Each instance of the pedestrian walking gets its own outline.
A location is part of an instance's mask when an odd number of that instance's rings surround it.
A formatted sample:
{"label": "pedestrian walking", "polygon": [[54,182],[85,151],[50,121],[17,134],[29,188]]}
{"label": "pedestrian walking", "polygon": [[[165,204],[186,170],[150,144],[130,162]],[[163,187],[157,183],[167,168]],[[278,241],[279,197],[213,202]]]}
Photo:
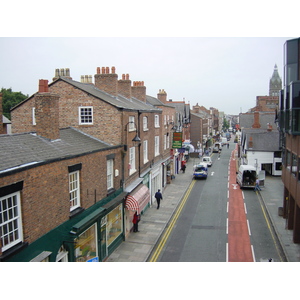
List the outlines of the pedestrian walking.
{"label": "pedestrian walking", "polygon": [[133,226],[133,232],[139,232],[138,229],[138,222],[140,221],[140,217],[137,213],[137,211],[136,211],[133,217],[133,220],[132,221],[134,225]]}
{"label": "pedestrian walking", "polygon": [[160,205],[160,199],[161,201],[163,199],[162,195],[160,191],[160,189],[157,189],[159,190],[155,193],[155,197],[157,202],[157,209],[159,209]]}
{"label": "pedestrian walking", "polygon": [[256,180],[254,191],[259,191],[257,190],[261,191],[261,189],[259,185],[259,180],[257,177]]}

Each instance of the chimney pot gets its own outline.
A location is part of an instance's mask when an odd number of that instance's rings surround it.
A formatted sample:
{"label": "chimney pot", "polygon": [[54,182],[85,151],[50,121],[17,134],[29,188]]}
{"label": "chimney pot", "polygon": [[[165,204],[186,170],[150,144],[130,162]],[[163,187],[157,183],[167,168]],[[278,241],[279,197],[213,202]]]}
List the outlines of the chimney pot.
{"label": "chimney pot", "polygon": [[105,71],[105,67],[102,67],[102,74],[103,74],[107,73]]}
{"label": "chimney pot", "polygon": [[129,74],[126,74],[125,79],[128,80],[129,80]]}
{"label": "chimney pot", "polygon": [[109,74],[110,73],[109,68],[110,67],[106,67],[106,74]]}
{"label": "chimney pot", "polygon": [[125,74],[122,74],[122,80],[125,80]]}
{"label": "chimney pot", "polygon": [[97,67],[97,69],[96,73],[99,74],[100,74],[100,67]]}
{"label": "chimney pot", "polygon": [[116,68],[113,66],[111,69],[111,73],[114,74],[115,74]]}

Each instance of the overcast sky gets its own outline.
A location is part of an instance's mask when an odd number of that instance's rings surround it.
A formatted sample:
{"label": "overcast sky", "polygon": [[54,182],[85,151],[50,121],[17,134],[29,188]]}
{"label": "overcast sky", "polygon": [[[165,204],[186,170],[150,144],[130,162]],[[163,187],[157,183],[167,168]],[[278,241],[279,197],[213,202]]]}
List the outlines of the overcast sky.
{"label": "overcast sky", "polygon": [[[282,8],[278,7],[272,12],[269,3],[264,11],[262,3],[255,0],[247,9],[240,7],[239,1],[231,0],[227,2],[217,0],[210,4],[194,0],[186,0],[186,8],[178,1],[152,1],[152,5],[133,0],[123,1],[85,1],[91,5],[73,6],[70,12],[70,1],[54,1],[46,7],[39,7],[39,1],[30,0],[25,2],[21,1],[8,1],[4,3],[3,11],[14,11],[13,19],[11,14],[2,14],[0,21],[0,86],[31,95],[38,90],[38,79],[46,79],[51,82],[57,68],[70,68],[70,74],[73,80],[80,81],[80,75],[95,75],[97,67],[115,67],[120,80],[122,74],[129,73],[131,81],[144,81],[148,95],[156,97],[159,89],[164,89],[173,101],[184,100],[192,106],[197,103],[206,107],[214,107],[228,114],[236,114],[246,111],[255,106],[256,96],[269,95],[269,82],[276,63],[280,75],[283,80],[283,49],[285,41],[294,36],[292,29],[287,34],[282,34],[283,23],[296,22],[292,15],[296,10],[291,11],[287,22],[280,17]],[[39,11],[29,9],[32,2]],[[18,10],[15,9],[15,2],[19,2]],[[254,3],[259,3],[259,11],[255,7]]]}
{"label": "overcast sky", "polygon": [[0,86],[31,95],[38,90],[38,79],[46,79],[52,82],[56,68],[70,68],[70,74],[73,80],[80,81],[80,75],[95,75],[97,67],[115,66],[120,79],[123,73],[129,73],[131,81],[144,81],[148,95],[156,97],[159,89],[163,89],[167,92],[168,98],[177,101],[185,99],[191,106],[197,103],[206,107],[214,107],[228,114],[236,114],[246,111],[255,106],[256,96],[269,95],[269,82],[276,63],[280,74],[283,80],[283,48],[285,41],[290,38],[208,38],[202,37],[196,38],[85,38],[0,38]]}

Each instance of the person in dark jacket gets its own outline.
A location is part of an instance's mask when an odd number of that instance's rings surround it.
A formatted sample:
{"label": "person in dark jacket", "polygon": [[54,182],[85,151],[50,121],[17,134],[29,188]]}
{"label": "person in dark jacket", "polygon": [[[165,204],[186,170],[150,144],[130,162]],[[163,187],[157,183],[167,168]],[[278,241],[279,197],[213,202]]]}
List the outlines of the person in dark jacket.
{"label": "person in dark jacket", "polygon": [[136,211],[133,217],[133,220],[132,221],[134,225],[133,226],[133,232],[139,232],[138,229],[138,223],[140,219],[138,214],[137,213]]}
{"label": "person in dark jacket", "polygon": [[157,189],[159,190],[155,193],[155,197],[157,202],[157,209],[159,209],[160,203],[160,199],[161,201],[163,199],[162,195],[160,191],[160,189]]}

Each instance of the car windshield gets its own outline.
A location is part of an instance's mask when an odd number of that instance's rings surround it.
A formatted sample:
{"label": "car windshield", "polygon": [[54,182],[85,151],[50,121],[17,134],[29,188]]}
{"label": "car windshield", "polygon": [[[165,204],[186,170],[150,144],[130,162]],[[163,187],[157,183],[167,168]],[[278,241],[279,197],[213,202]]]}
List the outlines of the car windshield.
{"label": "car windshield", "polygon": [[202,171],[205,171],[205,167],[201,166],[197,167],[195,169],[196,172]]}

